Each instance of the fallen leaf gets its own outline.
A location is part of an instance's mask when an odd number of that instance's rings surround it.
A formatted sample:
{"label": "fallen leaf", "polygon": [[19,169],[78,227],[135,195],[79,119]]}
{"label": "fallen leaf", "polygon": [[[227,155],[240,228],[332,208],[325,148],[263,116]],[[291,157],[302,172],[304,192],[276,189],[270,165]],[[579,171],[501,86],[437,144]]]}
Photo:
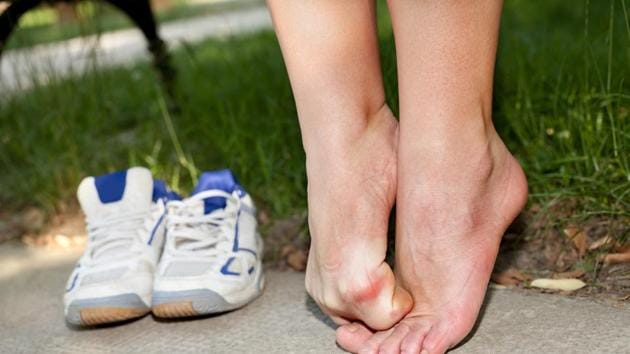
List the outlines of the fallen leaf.
{"label": "fallen leaf", "polygon": [[501,290],[508,289],[508,287],[503,285],[497,284],[493,282],[490,282],[488,286],[488,287],[492,289]]}
{"label": "fallen leaf", "polygon": [[575,291],[587,285],[584,282],[578,279],[551,279],[539,278],[541,279],[536,279],[531,282],[530,286],[538,288],[548,289],[552,290]]}
{"label": "fallen leaf", "polygon": [[297,250],[295,247],[295,246],[289,244],[282,247],[281,252],[281,257],[284,258],[288,257],[291,254],[297,251]]}
{"label": "fallen leaf", "polygon": [[289,255],[287,258],[287,264],[293,269],[297,271],[304,271],[306,267],[307,261],[307,257],[304,251],[300,250],[297,250]]}
{"label": "fallen leaf", "polygon": [[614,251],[617,253],[626,253],[630,252],[630,242],[617,246]]}
{"label": "fallen leaf", "polygon": [[582,257],[586,252],[589,247],[588,246],[587,236],[585,232],[573,225],[569,225],[563,230],[565,235],[572,241],[574,246],[578,252],[579,256]]}
{"label": "fallen leaf", "polygon": [[585,275],[585,271],[580,269],[578,270],[577,270],[565,272],[554,274],[554,279],[573,278],[580,278]]}
{"label": "fallen leaf", "polygon": [[59,234],[53,237],[54,240],[57,245],[63,248],[69,248],[71,245],[71,241],[69,237],[65,235]]}
{"label": "fallen leaf", "polygon": [[599,239],[594,242],[589,246],[589,250],[595,250],[603,246],[605,246],[613,243],[614,242],[613,238],[607,235]]}
{"label": "fallen leaf", "polygon": [[630,263],[630,249],[628,252],[622,253],[611,253],[604,256],[604,264],[607,265],[623,263]]}
{"label": "fallen leaf", "polygon": [[492,281],[495,283],[506,286],[514,286],[524,282],[530,279],[530,277],[513,268],[511,268],[504,271],[492,274]]}

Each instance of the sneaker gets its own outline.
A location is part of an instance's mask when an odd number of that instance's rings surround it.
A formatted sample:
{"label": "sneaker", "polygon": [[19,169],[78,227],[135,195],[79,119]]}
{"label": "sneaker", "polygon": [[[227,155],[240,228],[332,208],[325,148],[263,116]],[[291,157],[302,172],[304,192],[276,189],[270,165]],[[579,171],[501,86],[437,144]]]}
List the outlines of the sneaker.
{"label": "sneaker", "polygon": [[261,259],[263,248],[262,241],[257,232],[256,212],[251,198],[239,184],[229,170],[220,170],[202,174],[191,196],[183,201],[168,202],[167,239],[154,284],[152,311],[156,316],[165,318],[184,317],[224,312],[242,307],[260,295],[264,286],[264,279]]}
{"label": "sneaker", "polygon": [[170,199],[177,199],[177,194],[168,191],[164,182],[154,181],[149,169],[136,167],[127,170],[96,177],[87,177],[80,184],[78,191],[78,198],[86,217],[88,237],[87,245],[68,281],[64,298],[64,312],[67,322],[73,325],[94,325],[121,321],[143,316],[150,311],[154,272],[164,244],[166,201]]}

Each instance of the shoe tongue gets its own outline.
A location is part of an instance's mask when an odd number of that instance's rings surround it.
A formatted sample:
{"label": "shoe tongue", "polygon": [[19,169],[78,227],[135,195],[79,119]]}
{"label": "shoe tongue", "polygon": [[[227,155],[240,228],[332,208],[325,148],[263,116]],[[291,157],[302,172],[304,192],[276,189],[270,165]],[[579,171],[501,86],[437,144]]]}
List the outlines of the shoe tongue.
{"label": "shoe tongue", "polygon": [[[228,169],[204,172],[200,177],[198,182],[191,195],[195,195],[202,192],[210,190],[220,190],[230,194],[238,188],[238,183],[232,172]],[[204,199],[204,214],[208,214],[216,210],[225,208],[226,204],[226,199],[222,197],[210,197]]]}
{"label": "shoe tongue", "polygon": [[148,169],[140,167],[135,167],[128,170],[120,171],[105,175],[94,177],[87,177],[80,183],[77,194],[81,206],[88,219],[99,219],[112,214],[129,211],[149,211],[151,207],[153,191],[153,181],[151,173]]}

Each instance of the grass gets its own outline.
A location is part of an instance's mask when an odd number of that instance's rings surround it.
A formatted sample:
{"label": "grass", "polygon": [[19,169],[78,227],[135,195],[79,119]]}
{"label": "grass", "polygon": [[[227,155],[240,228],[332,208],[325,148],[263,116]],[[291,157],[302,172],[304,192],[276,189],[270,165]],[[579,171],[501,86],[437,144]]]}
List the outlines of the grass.
{"label": "grass", "polygon": [[[179,50],[174,56],[180,72],[179,81],[181,112],[171,116],[165,111],[154,73],[147,64],[95,72],[76,79],[62,80],[10,99],[0,105],[0,199],[4,208],[19,208],[33,203],[53,210],[59,201],[71,198],[81,177],[137,164],[149,166],[158,177],[165,178],[179,191],[189,191],[197,171],[230,166],[261,205],[278,218],[306,209],[304,158],[292,95],[275,36],[269,31],[243,37],[212,40]],[[539,204],[544,208],[560,203],[572,203],[572,212],[556,222],[578,222],[594,217],[630,218],[630,91],[627,80],[630,69],[630,1],[620,0],[570,2],[559,0],[533,3],[525,0],[508,0],[505,5],[496,75],[494,118],[500,134],[525,168],[530,184],[530,204]],[[385,13],[381,11],[380,34],[387,94],[392,108],[397,110],[396,75],[393,35]]]}
{"label": "grass", "polygon": [[[133,27],[132,21],[112,6],[96,0],[88,0],[78,3],[76,9],[78,21],[58,23],[57,12],[49,6],[41,6],[26,14],[22,18],[19,25],[8,41],[6,49],[14,49],[73,38]],[[196,16],[201,16],[260,5],[263,0],[232,0],[228,1],[210,0],[194,3],[184,0],[173,0],[173,6],[155,13],[157,20],[163,22]]]}
{"label": "grass", "polygon": [[616,0],[595,2],[586,0],[578,6],[559,1],[549,2],[543,17],[533,11],[521,11],[531,5],[523,1],[513,1],[507,6],[502,28],[502,37],[497,71],[494,116],[500,131],[527,171],[531,190],[530,200],[544,205],[571,200],[576,203],[569,218],[579,222],[592,216],[620,216],[627,221],[630,213],[630,90],[627,80],[630,69],[630,18],[628,14],[630,2]]}

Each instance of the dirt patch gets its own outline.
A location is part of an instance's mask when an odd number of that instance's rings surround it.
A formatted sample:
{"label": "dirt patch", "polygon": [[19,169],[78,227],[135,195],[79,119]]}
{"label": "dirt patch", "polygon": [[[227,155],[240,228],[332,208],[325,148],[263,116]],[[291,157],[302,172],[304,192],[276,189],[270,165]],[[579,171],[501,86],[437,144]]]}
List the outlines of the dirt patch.
{"label": "dirt patch", "polygon": [[[566,208],[556,209],[552,208],[542,211],[535,205],[527,211],[522,213],[509,229],[502,241],[492,280],[500,285],[524,290],[580,297],[586,297],[606,302],[621,302],[630,303],[630,263],[624,258],[630,251],[627,236],[630,231],[630,219],[622,217],[591,217],[577,223],[562,222],[565,218]],[[541,279],[576,279],[584,283],[583,287],[570,291],[531,288],[532,280]]]}
{"label": "dirt patch", "polygon": [[308,234],[306,213],[295,214],[289,217],[271,221],[268,217],[266,212],[262,211],[259,214],[259,219],[260,231],[265,241],[265,249],[264,260],[267,265],[280,269],[285,269],[289,267],[297,271],[301,271],[305,270],[310,240]]}

